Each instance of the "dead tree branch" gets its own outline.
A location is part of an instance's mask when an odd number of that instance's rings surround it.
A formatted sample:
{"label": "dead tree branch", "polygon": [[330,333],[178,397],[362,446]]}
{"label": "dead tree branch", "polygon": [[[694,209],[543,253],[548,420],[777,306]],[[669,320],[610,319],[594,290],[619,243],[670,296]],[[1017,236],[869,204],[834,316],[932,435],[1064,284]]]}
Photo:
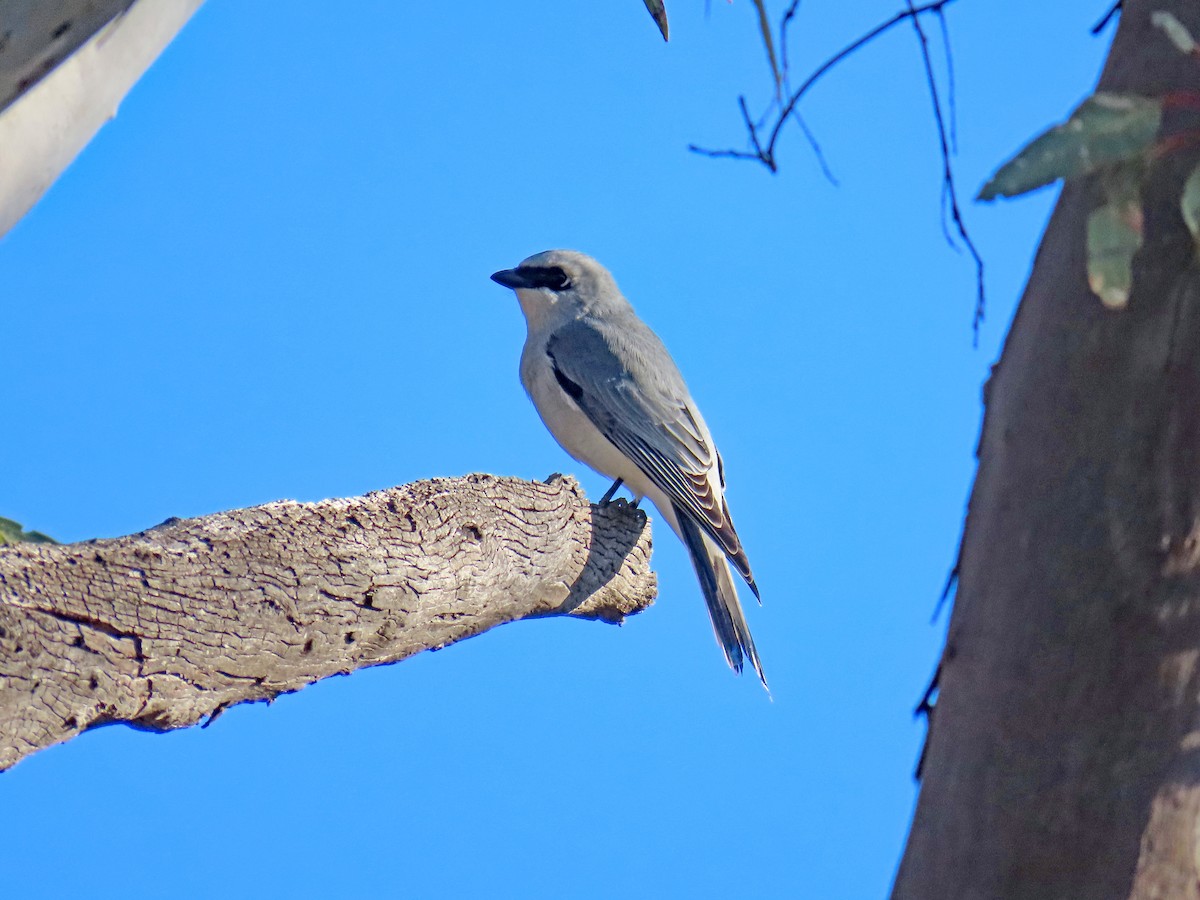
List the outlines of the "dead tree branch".
{"label": "dead tree branch", "polygon": [[353,498],[310,503],[284,501],[187,520],[172,520],[134,536],[64,545],[24,544],[0,547],[0,770],[33,752],[100,725],[118,722],[153,730],[187,727],[239,703],[272,699],[323,678],[405,658],[522,618],[563,615],[617,622],[647,607],[655,596],[656,580],[649,568],[650,532],[643,513],[619,503],[603,508],[590,505],[575,481],[557,476],[544,484],[478,475],[422,482]]}
{"label": "dead tree branch", "polygon": [[[956,0],[935,0],[929,3],[903,10],[874,28],[839,51],[814,70],[802,84],[790,94],[787,100],[781,107],[765,141],[760,133],[766,129],[754,125],[748,116],[744,116],[751,144],[756,148],[756,152],[729,150],[713,150],[693,144],[688,146],[691,152],[713,157],[757,160],[774,173],[778,171],[776,148],[783,129],[801,99],[823,76],[859,49],[902,22],[928,12],[939,11]],[[796,12],[792,7],[785,14],[785,23],[789,22]],[[739,96],[739,107],[745,107],[745,96]]]}
{"label": "dead tree branch", "polygon": [[[945,8],[955,0],[940,0],[920,5],[906,0],[907,8],[869,31],[818,66],[779,108],[770,129],[755,123],[749,113],[744,95],[738,98],[739,110],[749,138],[750,150],[723,149],[719,150],[690,145],[689,151],[710,157],[757,161],[774,174],[778,171],[777,145],[788,119],[795,119],[816,155],[823,173],[832,181],[832,176],[815,137],[799,116],[798,102],[818,81],[838,64],[872,41],[903,22],[910,20],[919,38],[926,79],[932,101],[942,163],[943,215],[948,215],[957,235],[973,260],[976,272],[976,298],[973,317],[973,331],[976,343],[985,310],[985,289],[983,261],[967,229],[959,203],[951,159],[953,138],[949,133],[925,33],[919,19],[926,13],[939,17],[949,67],[949,40],[943,16]],[[787,32],[798,10],[798,0],[794,0],[784,14],[780,26],[784,80],[788,78]],[[950,70],[950,116],[953,121],[953,74]],[[947,230],[951,245],[955,245]]]}
{"label": "dead tree branch", "polygon": [[1096,24],[1091,28],[1090,33],[1093,35],[1099,35],[1109,23],[1120,13],[1122,6],[1121,0],[1117,0],[1113,4]]}
{"label": "dead tree branch", "polygon": [[[977,282],[976,302],[973,320],[973,331],[976,344],[978,343],[979,330],[985,311],[984,263],[968,232],[961,213],[951,161],[951,154],[939,91],[929,50],[927,38],[912,0],[906,0],[912,24],[920,43],[921,53],[937,131],[943,171],[943,215],[948,214],[953,222],[958,236],[966,247],[975,265]],[[941,8],[934,11],[940,16]],[[946,39],[947,48],[950,42]]]}

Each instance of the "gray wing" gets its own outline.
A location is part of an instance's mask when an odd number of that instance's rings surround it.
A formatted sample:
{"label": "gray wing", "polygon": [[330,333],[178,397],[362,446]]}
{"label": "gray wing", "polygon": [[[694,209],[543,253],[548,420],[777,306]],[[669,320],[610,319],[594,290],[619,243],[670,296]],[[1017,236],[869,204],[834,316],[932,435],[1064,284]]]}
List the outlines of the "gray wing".
{"label": "gray wing", "polygon": [[676,366],[657,336],[639,320],[631,316],[615,326],[586,319],[573,321],[552,334],[546,349],[557,381],[601,433],[637,465],[668,497],[678,512],[687,516],[713,538],[758,597],[748,560],[735,530],[722,491],[724,483],[715,488],[709,475],[715,459],[720,470],[720,459],[693,412],[694,406]]}

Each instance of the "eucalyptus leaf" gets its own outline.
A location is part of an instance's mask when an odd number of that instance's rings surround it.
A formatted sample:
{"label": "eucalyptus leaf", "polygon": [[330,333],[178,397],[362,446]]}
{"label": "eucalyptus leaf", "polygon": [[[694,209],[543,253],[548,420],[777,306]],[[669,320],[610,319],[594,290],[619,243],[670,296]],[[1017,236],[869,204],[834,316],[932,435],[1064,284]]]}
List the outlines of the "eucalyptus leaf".
{"label": "eucalyptus leaf", "polygon": [[665,4],[660,0],[644,0],[645,5],[657,25],[664,40],[665,41],[669,40],[669,29]]}
{"label": "eucalyptus leaf", "polygon": [[1197,245],[1200,246],[1200,164],[1192,170],[1185,184],[1181,196],[1180,203],[1182,216]]}
{"label": "eucalyptus leaf", "polygon": [[1003,166],[981,190],[977,199],[986,200],[1020,195],[1058,180],[1080,177],[1112,164],[1140,157],[1153,147],[1162,117],[1162,100],[1127,94],[1097,93],[1083,102],[1065,123],[1056,126],[1035,139]]}
{"label": "eucalyptus leaf", "polygon": [[0,516],[0,545],[13,544],[22,542],[41,543],[58,543],[54,539],[40,532],[34,531],[25,531],[18,522]]}
{"label": "eucalyptus leaf", "polygon": [[1150,14],[1151,24],[1163,31],[1180,52],[1187,54],[1197,53],[1197,43],[1186,27],[1170,12],[1162,11],[1156,11]]}
{"label": "eucalyptus leaf", "polygon": [[1132,285],[1132,258],[1141,246],[1143,218],[1140,201],[1136,199],[1109,200],[1089,215],[1087,225],[1087,266],[1089,287],[1108,309],[1121,309],[1127,305]]}
{"label": "eucalyptus leaf", "polygon": [[778,61],[768,15],[764,0],[753,0],[758,14],[761,35],[771,68],[777,97],[781,96],[783,80],[783,76]]}

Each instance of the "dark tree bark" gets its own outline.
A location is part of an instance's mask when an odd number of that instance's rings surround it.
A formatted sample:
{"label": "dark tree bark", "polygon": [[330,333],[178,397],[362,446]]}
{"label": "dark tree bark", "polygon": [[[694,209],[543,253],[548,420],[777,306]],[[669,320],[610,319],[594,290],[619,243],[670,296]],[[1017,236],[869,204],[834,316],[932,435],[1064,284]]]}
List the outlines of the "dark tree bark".
{"label": "dark tree bark", "polygon": [[172,520],[136,536],[66,545],[22,544],[0,548],[0,768],[97,725],[120,722],[157,731],[188,726],[243,701],[267,700],[325,677],[400,659],[475,635],[502,623],[535,616],[566,615],[616,622],[647,607],[655,597],[656,578],[649,569],[650,531],[644,514],[620,502],[602,508],[590,505],[574,480],[557,476],[544,484],[480,475],[428,481],[353,498],[310,503],[286,501],[189,520]]}
{"label": "dark tree bark", "polygon": [[[1046,233],[999,364],[986,390],[986,414],[960,561],[958,593],[946,641],[919,802],[893,894],[898,898],[1200,898],[1200,426],[1200,290],[1195,247],[1179,213],[1179,192],[1198,155],[1185,149],[1159,158],[1144,189],[1145,243],[1135,260],[1133,289],[1127,310],[1107,311],[1088,290],[1085,268],[1085,219],[1098,198],[1098,183],[1067,184]],[[1127,0],[1100,88],[1151,95],[1200,90],[1200,62],[1176,51],[1149,21],[1152,10],[1169,10],[1200,36],[1200,4],[1178,0]]]}

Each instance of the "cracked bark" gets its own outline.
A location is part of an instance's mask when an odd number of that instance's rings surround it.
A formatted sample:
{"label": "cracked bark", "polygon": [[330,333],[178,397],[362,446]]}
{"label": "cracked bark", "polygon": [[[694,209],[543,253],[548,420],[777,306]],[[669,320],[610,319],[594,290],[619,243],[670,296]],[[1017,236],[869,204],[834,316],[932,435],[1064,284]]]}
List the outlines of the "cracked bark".
{"label": "cracked bark", "polygon": [[[1107,312],[1087,288],[1085,257],[1086,217],[1100,197],[1096,181],[1067,184],[1049,224],[1000,362],[988,384],[979,466],[963,538],[959,588],[942,659],[941,692],[933,716],[919,801],[893,895],[897,898],[1200,898],[1200,553],[1200,268],[1178,206],[1183,181],[1200,156],[1192,147],[1157,159],[1143,193],[1145,242],[1135,259],[1133,290],[1127,310]],[[1127,0],[1100,88],[1151,95],[1200,95],[1200,64],[1174,50],[1149,20],[1152,10],[1169,10],[1200,35],[1200,7],[1192,0]]]}
{"label": "cracked bark", "polygon": [[556,476],[544,484],[475,474],[460,479],[437,479],[352,498],[310,503],[284,501],[187,520],[171,520],[138,535],[59,546],[24,544],[0,548],[0,768],[90,728],[118,721],[155,731],[187,727],[240,702],[268,700],[326,677],[436,649],[506,622],[532,617],[566,615],[617,623],[651,604],[657,583],[649,567],[650,531],[643,513],[618,502],[603,509],[589,504],[574,480]]}

